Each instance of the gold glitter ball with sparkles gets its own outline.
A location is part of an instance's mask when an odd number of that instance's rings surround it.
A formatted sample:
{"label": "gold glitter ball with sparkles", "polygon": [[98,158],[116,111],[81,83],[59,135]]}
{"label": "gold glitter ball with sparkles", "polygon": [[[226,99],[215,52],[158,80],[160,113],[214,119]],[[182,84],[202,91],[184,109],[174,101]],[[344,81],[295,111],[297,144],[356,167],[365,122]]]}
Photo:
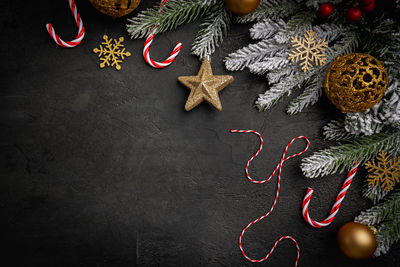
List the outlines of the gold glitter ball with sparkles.
{"label": "gold glitter ball with sparkles", "polygon": [[99,11],[104,14],[105,14],[114,18],[118,18],[126,15],[130,13],[134,10],[136,9],[140,2],[140,0],[89,0],[94,7]]}
{"label": "gold glitter ball with sparkles", "polygon": [[212,106],[216,109],[220,111],[222,110],[222,105],[218,93],[228,85],[233,82],[234,78],[229,75],[213,75],[210,60],[208,59],[204,59],[201,66],[197,76],[182,76],[178,77],[179,82],[180,82],[190,90],[189,96],[185,105],[185,110],[189,111],[204,101],[208,102]]}
{"label": "gold glitter ball with sparkles", "polygon": [[358,53],[352,53],[336,58],[330,66],[326,73],[324,85],[325,93],[330,100],[342,113],[353,112],[362,112],[372,107],[381,100],[386,90],[388,83],[388,75],[383,63],[371,55]]}

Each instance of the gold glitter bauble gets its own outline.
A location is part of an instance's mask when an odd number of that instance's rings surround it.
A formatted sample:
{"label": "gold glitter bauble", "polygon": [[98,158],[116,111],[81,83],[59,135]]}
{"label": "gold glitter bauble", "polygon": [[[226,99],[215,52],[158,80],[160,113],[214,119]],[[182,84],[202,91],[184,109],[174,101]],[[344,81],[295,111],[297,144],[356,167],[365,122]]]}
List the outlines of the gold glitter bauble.
{"label": "gold glitter bauble", "polygon": [[324,85],[325,93],[333,104],[343,113],[352,112],[361,112],[370,108],[379,102],[382,98],[386,90],[388,82],[388,77],[387,72],[384,67],[383,63],[372,56],[367,54],[353,53],[336,58],[330,66],[326,74]]}
{"label": "gold glitter bauble", "polygon": [[260,4],[260,0],[224,0],[225,2],[226,7],[233,13],[237,15],[245,15],[250,13],[256,9],[259,5]]}
{"label": "gold glitter bauble", "polygon": [[366,259],[372,257],[376,249],[377,245],[376,237],[372,229],[365,225],[360,223],[353,222],[349,222],[344,225],[339,229],[337,237],[338,242],[340,250],[348,257],[352,259]]}
{"label": "gold glitter bauble", "polygon": [[126,15],[130,13],[134,10],[136,9],[140,2],[140,0],[89,0],[94,7],[99,11],[104,14],[105,14],[114,18],[118,18]]}

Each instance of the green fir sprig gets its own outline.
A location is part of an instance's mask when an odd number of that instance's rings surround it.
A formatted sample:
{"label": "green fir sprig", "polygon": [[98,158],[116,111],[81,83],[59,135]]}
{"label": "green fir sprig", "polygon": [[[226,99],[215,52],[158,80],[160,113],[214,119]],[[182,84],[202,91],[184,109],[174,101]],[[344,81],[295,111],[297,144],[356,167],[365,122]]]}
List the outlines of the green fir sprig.
{"label": "green fir sprig", "polygon": [[378,232],[377,236],[377,240],[378,246],[375,252],[375,256],[387,253],[387,252],[392,244],[400,240],[400,189],[398,189],[386,197],[384,201],[378,204],[367,210],[360,213],[360,215],[355,218],[356,222],[362,223],[367,225],[376,227]]}
{"label": "green fir sprig", "polygon": [[160,12],[160,4],[156,4],[153,8],[150,8],[141,12],[135,17],[128,19],[128,23],[126,27],[129,34],[132,39],[142,38],[150,34],[154,27],[158,25],[156,32],[157,33],[163,32],[174,29],[183,24],[191,22],[200,16],[204,15],[208,11],[213,8],[213,6],[220,2],[219,0],[190,0],[186,1],[176,0],[169,0],[168,3],[162,6],[162,12]]}
{"label": "green fir sprig", "polygon": [[324,176],[338,172],[341,173],[345,170],[349,170],[355,162],[362,163],[373,158],[381,151],[386,151],[390,154],[395,155],[400,152],[400,131],[395,131],[391,132],[385,132],[373,135],[373,136],[359,138],[347,143],[342,144],[335,146],[316,152],[312,155],[302,160],[301,167],[304,175],[309,178],[313,178],[321,176]]}

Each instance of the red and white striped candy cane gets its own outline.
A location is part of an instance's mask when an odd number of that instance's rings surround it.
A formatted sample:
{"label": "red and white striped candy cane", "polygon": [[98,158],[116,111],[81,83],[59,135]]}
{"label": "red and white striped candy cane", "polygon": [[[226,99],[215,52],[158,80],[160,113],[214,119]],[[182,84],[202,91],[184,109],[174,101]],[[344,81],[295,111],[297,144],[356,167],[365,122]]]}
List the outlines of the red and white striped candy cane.
{"label": "red and white striped candy cane", "polygon": [[[284,162],[292,158],[300,155],[307,151],[310,143],[307,137],[303,136],[299,136],[291,140],[285,149],[280,162],[278,164],[275,169],[272,173],[267,179],[263,180],[255,180],[250,177],[248,170],[250,162],[256,157],[258,156],[262,149],[263,145],[263,139],[261,135],[257,132],[252,130],[237,130],[231,129],[230,131],[234,133],[252,133],[257,135],[260,139],[260,145],[259,149],[248,161],[245,168],[247,178],[252,182],[258,184],[264,183],[270,180],[278,170],[278,178],[276,194],[274,201],[269,211],[264,215],[254,220],[247,225],[242,231],[239,240],[239,247],[243,255],[247,260],[251,262],[258,263],[265,261],[272,253],[279,242],[285,239],[289,239],[293,241],[297,249],[297,255],[295,263],[295,267],[297,266],[299,260],[300,254],[300,250],[299,246],[297,242],[293,237],[289,236],[284,236],[278,239],[274,244],[272,248],[267,255],[263,258],[255,260],[246,255],[243,248],[242,243],[242,239],[247,229],[252,225],[262,220],[268,216],[272,212],[279,197],[280,185],[282,166]],[[303,151],[300,152],[287,157],[286,158],[286,154],[288,149],[291,145],[296,139],[304,139],[307,143],[307,144]]]}
{"label": "red and white striped candy cane", "polygon": [[309,205],[313,192],[313,188],[308,188],[302,204],[302,213],[305,220],[312,226],[317,228],[321,228],[327,226],[332,223],[342,203],[349,188],[358,169],[359,162],[354,163],[352,168],[348,174],[346,179],[342,186],[340,191],[330,212],[326,219],[319,222],[315,221],[310,217],[309,212]]}
{"label": "red and white striped candy cane", "polygon": [[[157,25],[146,39],[143,50],[143,55],[146,62],[151,66],[155,68],[164,68],[170,65],[175,59],[179,53],[182,47],[182,43],[178,42],[177,43],[170,55],[167,59],[161,62],[157,62],[152,59],[151,58],[149,53],[150,47],[153,41],[158,25]],[[160,8],[160,12],[162,12],[162,7],[166,4],[168,0],[162,0],[161,3]]]}
{"label": "red and white striped candy cane", "polygon": [[54,29],[51,23],[46,24],[46,27],[48,32],[55,42],[59,45],[63,47],[71,48],[76,46],[81,43],[84,37],[85,33],[85,29],[84,29],[82,20],[77,10],[74,0],[68,0],[70,7],[71,10],[76,22],[78,29],[78,34],[75,40],[65,42],[56,34]]}

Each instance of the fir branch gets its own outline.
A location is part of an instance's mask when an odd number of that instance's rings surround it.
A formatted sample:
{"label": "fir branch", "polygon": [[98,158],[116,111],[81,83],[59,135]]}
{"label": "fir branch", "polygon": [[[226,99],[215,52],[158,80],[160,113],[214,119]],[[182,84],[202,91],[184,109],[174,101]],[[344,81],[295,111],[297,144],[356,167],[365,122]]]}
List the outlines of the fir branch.
{"label": "fir branch", "polygon": [[299,35],[304,33],[312,28],[312,23],[315,18],[315,13],[313,13],[309,11],[302,11],[295,14],[287,21],[286,26],[281,28],[274,38],[277,42],[277,43],[281,44],[290,43],[290,38],[294,35]]}
{"label": "fir branch", "polygon": [[285,99],[288,96],[296,89],[300,87],[306,81],[310,78],[315,71],[315,70],[308,73],[299,72],[295,74],[290,75],[284,78],[278,83],[271,86],[271,88],[264,93],[259,95],[255,103],[257,108],[261,111],[265,111],[269,109],[273,106]]}
{"label": "fir branch", "polygon": [[373,186],[367,185],[363,190],[363,196],[366,198],[370,199],[373,203],[374,204],[376,204],[384,198],[389,192],[390,191],[385,190],[380,186]]}
{"label": "fir branch", "polygon": [[391,19],[385,19],[383,15],[375,17],[368,21],[364,21],[360,27],[360,35],[362,46],[363,52],[373,55],[384,61],[394,61],[399,63],[400,57],[399,51],[400,49],[400,42],[399,27],[397,22]]}
{"label": "fir branch", "polygon": [[255,44],[251,44],[248,46],[240,49],[235,52],[228,55],[224,60],[226,68],[231,71],[242,70],[246,67],[256,62],[263,60],[263,59],[274,55],[279,52],[286,50],[290,46],[289,44],[278,46],[272,42],[273,41],[269,39],[265,39]]}
{"label": "fir branch", "polygon": [[[267,38],[255,44],[251,44],[236,51],[228,55],[224,60],[226,68],[231,71],[242,70],[246,67],[263,60],[268,57],[272,57],[276,55],[280,56],[291,47],[290,43],[288,41],[290,37],[299,31],[305,31],[311,27],[310,15],[312,17],[308,12],[301,12],[295,15],[286,23],[282,21],[279,21],[275,23],[271,20],[265,20],[260,24],[255,24],[258,26],[251,28],[251,35],[257,38],[261,36],[266,36]],[[261,28],[262,26],[268,24],[270,25],[267,27]],[[264,73],[267,71],[262,71],[261,70],[256,73]],[[258,64],[258,68],[262,67]],[[253,68],[257,68],[257,66],[253,66]]]}
{"label": "fir branch", "polygon": [[325,126],[323,128],[323,134],[325,139],[328,140],[334,140],[338,141],[340,140],[345,141],[354,138],[354,135],[351,134],[345,130],[344,125],[344,121],[342,120],[333,120]]}
{"label": "fir branch", "polygon": [[[305,89],[306,88],[298,97],[291,101],[286,110],[289,115],[292,115],[301,112],[303,109],[316,103],[319,99],[322,94],[322,88],[324,79],[324,75],[317,74],[317,77],[312,77],[311,79],[312,81],[307,84],[306,83]],[[321,70],[321,74],[322,73],[326,72],[327,67],[326,67]]]}
{"label": "fir branch", "polygon": [[400,152],[400,131],[395,131],[393,132],[387,132],[378,134],[368,137],[364,137],[354,141],[336,146],[317,152],[310,156],[302,160],[301,167],[304,175],[309,178],[314,178],[320,176],[325,176],[329,174],[332,174],[338,171],[341,173],[345,170],[349,170],[356,161],[362,163],[375,157],[382,150],[394,155]]}
{"label": "fir branch", "polygon": [[[358,37],[356,33],[352,32],[346,32],[346,35],[338,41],[336,43],[333,47],[327,49],[327,61],[321,66],[315,66],[312,70],[305,73],[298,71],[279,80],[279,83],[271,86],[270,90],[267,90],[264,94],[260,94],[255,104],[260,111],[265,111],[284,99],[292,93],[295,89],[299,88],[316,77],[320,77],[321,70],[326,69],[337,56],[340,56],[354,50],[358,43]],[[310,98],[308,104],[312,104],[316,102],[315,98]],[[246,59],[245,51],[243,51],[242,57]],[[337,35],[333,34],[330,36],[338,36],[339,32]]]}
{"label": "fir branch", "polygon": [[290,63],[286,55],[281,55],[283,56],[277,56],[265,58],[261,61],[259,61],[248,66],[249,69],[251,73],[258,74],[264,74],[269,71],[271,70],[278,69],[282,69],[284,68]]}
{"label": "fir branch", "polygon": [[287,17],[298,12],[301,8],[301,5],[298,4],[291,0],[262,0],[258,7],[254,11],[249,14],[242,16],[238,16],[236,20],[239,23],[245,23],[249,22],[258,21],[268,18],[277,19]]}
{"label": "fir branch", "polygon": [[150,8],[141,12],[134,18],[128,19],[127,30],[132,39],[142,38],[148,35],[154,28],[157,25],[156,33],[163,32],[173,29],[185,23],[195,20],[197,17],[202,15],[215,5],[219,0],[192,0],[188,1],[174,0],[169,0],[167,4],[162,7],[162,12],[159,11],[160,5],[156,4],[153,8]]}
{"label": "fir branch", "polygon": [[400,217],[399,215],[400,211],[398,208],[397,210],[398,214],[394,215],[398,217],[396,217],[381,224],[378,228],[377,241],[378,245],[376,250],[374,254],[374,256],[379,256],[388,252],[391,246],[392,245],[400,240]]}
{"label": "fir branch", "polygon": [[250,37],[255,40],[268,38],[272,36],[285,26],[287,24],[282,20],[274,21],[270,19],[266,19],[254,24],[250,29]]}
{"label": "fir branch", "polygon": [[226,35],[231,23],[231,13],[227,9],[222,1],[221,1],[208,10],[205,16],[204,21],[201,25],[196,37],[192,45],[191,53],[197,56],[201,59],[212,54],[215,50],[222,42],[225,35]]}
{"label": "fir branch", "polygon": [[387,197],[385,201],[376,205],[369,209],[360,213],[355,219],[355,221],[361,223],[365,224],[369,226],[378,226],[377,228],[378,232],[377,237],[378,246],[375,252],[375,256],[387,253],[391,245],[399,240],[400,240],[400,190],[399,188]]}
{"label": "fir branch", "polygon": [[268,72],[266,76],[269,83],[269,84],[273,84],[277,83],[281,80],[295,73],[297,73],[298,69],[298,66],[294,64],[290,64],[283,68],[279,69],[275,69],[271,71]]}
{"label": "fir branch", "polygon": [[342,0],[307,0],[305,3],[306,5],[310,7],[314,7],[317,10],[319,6],[325,3],[330,3],[335,6],[344,1]]}
{"label": "fir branch", "polygon": [[333,47],[329,47],[326,51],[327,59],[328,57],[326,64],[330,64],[336,57],[351,53],[353,53],[358,46],[359,42],[359,37],[357,33],[353,31],[346,31],[342,33],[343,38],[342,38],[335,43]]}

